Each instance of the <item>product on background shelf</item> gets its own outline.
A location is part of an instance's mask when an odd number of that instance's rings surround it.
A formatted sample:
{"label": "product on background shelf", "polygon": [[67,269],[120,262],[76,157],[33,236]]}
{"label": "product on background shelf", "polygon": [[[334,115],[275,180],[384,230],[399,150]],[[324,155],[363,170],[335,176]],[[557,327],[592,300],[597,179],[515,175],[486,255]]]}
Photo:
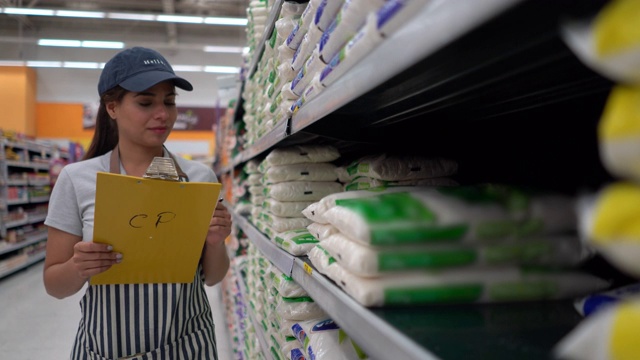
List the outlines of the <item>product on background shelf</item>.
{"label": "product on background shelf", "polygon": [[600,190],[598,194],[590,196],[584,196],[580,203],[580,230],[584,239],[615,266],[626,273],[636,278],[640,277],[640,264],[638,260],[640,253],[640,186],[630,182],[616,182]]}
{"label": "product on background shelf", "polygon": [[554,357],[563,360],[582,360],[586,359],[601,360],[632,360],[637,358],[640,353],[640,344],[637,340],[637,335],[640,331],[640,301],[636,299],[629,299],[613,306],[609,306],[584,319],[581,323],[558,343],[554,349]]}
{"label": "product on background shelf", "polygon": [[309,359],[326,360],[357,360],[368,359],[368,357],[357,344],[350,339],[331,318],[321,318],[311,320],[298,322],[293,326],[293,330],[296,337],[305,351]]}
{"label": "product on background shelf", "polygon": [[584,316],[589,316],[610,306],[613,306],[622,302],[636,299],[640,299],[640,283],[636,282],[631,284],[610,289],[605,291],[594,293],[578,299],[574,301],[574,306],[579,313]]}

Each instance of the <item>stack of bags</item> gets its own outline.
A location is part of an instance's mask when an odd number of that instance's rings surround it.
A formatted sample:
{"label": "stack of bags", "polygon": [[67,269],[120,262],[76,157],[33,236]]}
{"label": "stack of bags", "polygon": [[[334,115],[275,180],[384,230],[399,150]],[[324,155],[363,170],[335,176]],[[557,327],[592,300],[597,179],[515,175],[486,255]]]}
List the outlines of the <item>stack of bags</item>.
{"label": "stack of bags", "polygon": [[326,313],[309,296],[306,291],[288,276],[282,273],[256,250],[252,246],[249,250],[249,258],[246,275],[249,292],[248,306],[266,341],[273,359],[292,359],[292,354],[304,352],[301,346],[297,341],[291,329],[297,321],[304,321],[321,317],[326,317]]}
{"label": "stack of bags", "polygon": [[[320,83],[320,74],[330,61],[364,23],[368,15],[377,11],[384,5],[385,0],[368,0],[316,1],[312,0],[309,4],[311,12],[316,13],[315,19],[302,24],[287,38],[287,45],[297,50],[292,62],[292,66],[297,75],[290,88],[298,98],[292,108],[293,114],[304,104],[323,91],[326,86]],[[326,46],[330,47],[334,50],[330,51]]]}
{"label": "stack of bags", "polygon": [[[616,0],[607,3],[590,24],[566,32],[570,35],[586,40],[578,44],[581,51],[588,52],[580,54],[589,64],[606,76],[617,82],[610,93],[598,126],[599,151],[603,166],[617,179],[594,194],[584,195],[580,207],[580,231],[585,241],[589,244],[611,264],[637,283],[619,287],[580,300],[583,313],[590,314],[555,347],[556,357],[564,359],[636,359],[640,353],[640,346],[636,336],[640,330],[640,290],[637,282],[640,278],[640,167],[640,48],[640,34],[637,30],[637,24],[640,19],[640,2],[633,0]],[[587,312],[583,307],[586,303],[591,307]]]}
{"label": "stack of bags", "polygon": [[264,52],[261,56],[255,71],[245,84],[242,95],[244,102],[245,113],[243,119],[247,130],[243,137],[248,144],[252,144],[275,126],[280,121],[288,117],[286,113],[281,112],[283,97],[278,95],[282,86],[287,81],[282,77],[286,74],[281,73],[284,68],[280,65],[286,62],[290,63],[293,53],[290,49],[286,50],[279,46],[287,35],[283,32],[290,32],[306,7],[306,3],[299,3],[291,1],[284,1],[273,31],[265,43]]}
{"label": "stack of bags", "polygon": [[[249,190],[251,184],[255,182],[255,175],[259,174],[258,167],[258,160],[252,159],[247,162],[241,169],[237,176],[233,176],[233,190],[232,190],[234,202],[234,211],[239,214],[244,215],[250,215],[254,204],[252,203],[253,195]],[[253,179],[249,177],[253,175]]]}
{"label": "stack of bags", "polygon": [[303,209],[326,196],[341,191],[342,185],[337,181],[336,166],[330,162],[339,158],[340,154],[334,146],[324,145],[301,145],[278,148],[271,151],[260,164],[258,168],[261,174],[261,185],[252,185],[262,187],[263,192],[262,207],[255,207],[254,224],[270,238],[286,251],[296,256],[304,255],[317,240],[312,237],[306,228],[312,222],[301,213]]}
{"label": "stack of bags", "polygon": [[272,7],[273,3],[266,0],[251,0],[246,10],[248,21],[246,31],[247,45],[249,48],[249,56],[253,57],[256,48],[258,48],[258,45],[265,32],[268,17]]}
{"label": "stack of bags", "polygon": [[310,56],[305,61],[300,77],[307,78],[297,87],[296,91],[300,96],[291,110],[295,113],[305,103],[312,99],[342,76],[381,43],[384,39],[389,37],[401,26],[405,24],[427,4],[428,0],[345,0],[333,19],[323,30],[322,35]]}
{"label": "stack of bags", "polygon": [[249,304],[264,335],[273,359],[277,360],[281,359],[354,360],[367,358],[363,351],[342,331],[324,311],[309,295],[306,291],[290,277],[283,273],[256,252],[251,250],[252,257],[247,270],[248,288],[251,289]]}
{"label": "stack of bags", "polygon": [[606,281],[574,269],[592,253],[577,238],[573,198],[564,195],[533,192],[508,186],[486,185],[455,187],[392,187],[377,191],[358,190],[330,195],[304,210],[303,214],[315,222],[326,225],[328,229],[321,240],[308,254],[313,265],[364,306],[435,303],[516,301],[575,297],[606,288]]}
{"label": "stack of bags", "polygon": [[247,315],[246,308],[246,300],[241,292],[239,281],[244,281],[241,277],[240,272],[233,269],[240,269],[244,268],[247,256],[239,256],[231,260],[231,265],[225,277],[221,283],[222,297],[226,311],[226,323],[229,328],[229,333],[234,346],[233,350],[237,359],[257,359],[260,352],[260,347],[255,334],[255,329]]}
{"label": "stack of bags", "polygon": [[339,181],[343,183],[345,191],[362,190],[380,190],[388,187],[403,186],[454,186],[459,184],[451,177],[457,173],[458,165],[454,160],[442,158],[429,158],[417,156],[393,155],[383,153],[364,156],[357,159],[345,166],[337,167]]}

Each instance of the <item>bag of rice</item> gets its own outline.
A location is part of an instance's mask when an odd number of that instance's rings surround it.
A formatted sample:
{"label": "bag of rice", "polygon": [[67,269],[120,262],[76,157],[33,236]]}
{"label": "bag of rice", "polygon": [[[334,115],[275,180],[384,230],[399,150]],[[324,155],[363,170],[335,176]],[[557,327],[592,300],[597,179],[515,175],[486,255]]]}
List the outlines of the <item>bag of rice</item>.
{"label": "bag of rice", "polygon": [[320,181],[335,182],[337,179],[337,175],[335,172],[336,165],[329,163],[300,163],[298,164],[274,165],[269,167],[264,174],[262,180],[264,184],[271,184],[288,181]]}
{"label": "bag of rice", "polygon": [[317,201],[328,195],[342,191],[342,186],[339,182],[309,181],[290,181],[288,182],[283,182],[266,186],[265,195],[279,201],[307,201],[312,202]]}
{"label": "bag of rice", "polygon": [[573,198],[565,195],[528,192],[514,187],[493,185],[479,186],[428,188],[415,188],[411,191],[405,192],[387,193],[372,197],[348,199],[334,199],[335,206],[321,214],[326,220],[351,239],[366,244],[380,246],[394,244],[407,244],[429,242],[486,243],[506,239],[515,239],[531,236],[554,234],[576,231],[576,217]]}
{"label": "bag of rice", "polygon": [[274,239],[277,245],[289,253],[295,256],[301,256],[306,255],[309,250],[317,243],[320,242],[305,228],[301,229],[296,229],[283,232],[276,235]]}

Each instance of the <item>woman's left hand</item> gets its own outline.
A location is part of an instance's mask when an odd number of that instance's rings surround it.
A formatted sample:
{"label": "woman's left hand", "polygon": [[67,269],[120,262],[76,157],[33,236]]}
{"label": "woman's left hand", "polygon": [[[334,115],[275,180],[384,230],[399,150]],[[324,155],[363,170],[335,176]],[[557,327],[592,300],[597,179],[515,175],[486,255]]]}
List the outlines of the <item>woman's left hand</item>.
{"label": "woman's left hand", "polygon": [[224,243],[225,239],[230,235],[232,222],[230,214],[224,205],[220,202],[218,202],[213,216],[211,219],[207,235],[206,242],[207,246],[216,247]]}

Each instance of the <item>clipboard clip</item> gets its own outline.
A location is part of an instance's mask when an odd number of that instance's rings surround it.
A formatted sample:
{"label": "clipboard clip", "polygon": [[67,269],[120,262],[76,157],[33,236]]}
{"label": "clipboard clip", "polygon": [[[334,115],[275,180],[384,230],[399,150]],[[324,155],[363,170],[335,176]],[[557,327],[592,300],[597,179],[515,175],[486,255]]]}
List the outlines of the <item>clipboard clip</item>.
{"label": "clipboard clip", "polygon": [[181,181],[180,177],[178,174],[175,163],[172,158],[160,157],[155,157],[151,163],[142,178],[158,179],[160,180],[177,181],[177,182]]}

